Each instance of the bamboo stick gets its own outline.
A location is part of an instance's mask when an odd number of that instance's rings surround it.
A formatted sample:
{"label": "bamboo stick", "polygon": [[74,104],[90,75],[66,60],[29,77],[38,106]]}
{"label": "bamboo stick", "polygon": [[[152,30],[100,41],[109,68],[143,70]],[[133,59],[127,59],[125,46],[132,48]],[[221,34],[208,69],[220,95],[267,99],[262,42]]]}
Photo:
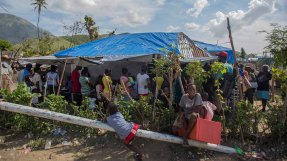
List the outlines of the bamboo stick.
{"label": "bamboo stick", "polygon": [[[35,108],[21,105],[5,102],[0,102],[0,110],[8,111],[13,112],[24,114],[31,116],[39,117],[54,120],[78,125],[83,126],[102,129],[110,131],[114,131],[114,129],[107,125],[107,124],[97,120],[92,120],[80,117],[65,114],[51,111],[42,109]],[[136,136],[140,137],[167,142],[179,144],[182,144],[183,142],[182,138],[167,134],[164,134],[156,132],[144,130],[139,129],[136,134]],[[203,148],[209,150],[226,153],[229,154],[236,153],[236,149],[225,146],[208,143],[201,142],[193,140],[188,140],[190,146],[194,146],[199,148]]]}
{"label": "bamboo stick", "polygon": [[0,50],[0,87],[2,90],[2,50]]}
{"label": "bamboo stick", "polygon": [[[63,69],[60,80],[58,88],[57,95],[60,95],[60,92],[63,79],[66,68],[67,60],[68,62],[68,56],[65,61]],[[54,84],[53,87],[54,89]]]}
{"label": "bamboo stick", "polygon": [[228,16],[227,18],[227,27],[229,32],[229,36],[231,45],[234,58],[234,67],[236,70],[237,77],[237,81],[239,89],[239,99],[240,101],[243,97],[242,89],[241,87],[239,77],[240,79],[239,70],[237,64],[237,59],[236,55],[232,36],[230,24]]}

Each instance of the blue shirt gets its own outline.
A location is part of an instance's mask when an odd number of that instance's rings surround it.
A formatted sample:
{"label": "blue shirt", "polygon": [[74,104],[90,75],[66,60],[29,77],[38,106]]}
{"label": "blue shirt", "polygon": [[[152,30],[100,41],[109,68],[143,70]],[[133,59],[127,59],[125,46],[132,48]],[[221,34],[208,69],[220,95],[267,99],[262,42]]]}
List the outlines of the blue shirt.
{"label": "blue shirt", "polygon": [[132,129],[134,124],[132,122],[128,122],[124,119],[123,115],[119,112],[114,113],[116,114],[110,115],[111,116],[107,117],[107,121],[108,125],[115,129],[116,133],[118,134],[121,139],[123,139],[127,137],[130,133]]}
{"label": "blue shirt", "polygon": [[24,79],[27,77],[29,77],[30,73],[25,67],[24,72]]}
{"label": "blue shirt", "polygon": [[233,74],[233,66],[231,64],[227,63],[223,64],[225,65],[227,72],[226,70],[226,74]]}

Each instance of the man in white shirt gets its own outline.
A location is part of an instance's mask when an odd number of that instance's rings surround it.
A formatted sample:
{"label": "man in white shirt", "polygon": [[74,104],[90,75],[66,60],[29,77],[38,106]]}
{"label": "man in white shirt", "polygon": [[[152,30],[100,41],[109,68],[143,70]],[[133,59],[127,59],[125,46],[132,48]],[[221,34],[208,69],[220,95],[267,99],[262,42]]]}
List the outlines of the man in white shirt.
{"label": "man in white shirt", "polygon": [[47,86],[48,94],[57,94],[58,87],[59,81],[59,77],[57,71],[56,73],[57,67],[58,66],[53,65],[52,64],[51,69],[46,75],[47,79]]}
{"label": "man in white shirt", "polygon": [[139,73],[138,72],[137,77],[138,93],[140,97],[140,99],[147,100],[147,98],[149,91],[148,87],[149,85],[149,78],[150,78],[148,74],[147,73],[147,67],[145,66],[143,66],[141,70],[141,73]]}

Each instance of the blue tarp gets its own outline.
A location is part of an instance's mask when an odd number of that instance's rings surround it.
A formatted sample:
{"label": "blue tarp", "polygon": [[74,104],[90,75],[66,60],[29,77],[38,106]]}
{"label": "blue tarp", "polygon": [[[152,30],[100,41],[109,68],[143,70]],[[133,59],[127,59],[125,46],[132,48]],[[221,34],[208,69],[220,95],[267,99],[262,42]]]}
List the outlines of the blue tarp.
{"label": "blue tarp", "polygon": [[156,32],[154,33],[145,33],[125,34],[112,36],[87,43],[64,50],[54,54],[54,56],[59,57],[89,57],[102,56],[106,60],[120,60],[124,58],[128,58],[141,56],[155,54],[160,54],[165,53],[161,50],[164,48],[170,50],[175,50],[170,46],[173,45],[176,47],[176,53],[179,53],[178,46],[178,33],[170,33]]}
{"label": "blue tarp", "polygon": [[210,53],[219,52],[224,51],[228,53],[228,55],[227,62],[233,64],[234,64],[234,58],[233,54],[232,49],[216,45],[206,43],[197,41],[194,41],[195,44],[202,49],[203,49],[209,52]]}

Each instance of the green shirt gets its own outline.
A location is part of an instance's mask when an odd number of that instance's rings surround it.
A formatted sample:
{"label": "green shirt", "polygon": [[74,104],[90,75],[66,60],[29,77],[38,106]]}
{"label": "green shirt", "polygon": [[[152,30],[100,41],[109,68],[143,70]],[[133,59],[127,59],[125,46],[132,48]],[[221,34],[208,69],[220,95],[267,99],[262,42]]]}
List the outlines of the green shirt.
{"label": "green shirt", "polygon": [[79,79],[79,81],[81,85],[81,91],[82,95],[89,95],[91,90],[90,86],[89,85],[90,78],[83,76],[82,75]]}

